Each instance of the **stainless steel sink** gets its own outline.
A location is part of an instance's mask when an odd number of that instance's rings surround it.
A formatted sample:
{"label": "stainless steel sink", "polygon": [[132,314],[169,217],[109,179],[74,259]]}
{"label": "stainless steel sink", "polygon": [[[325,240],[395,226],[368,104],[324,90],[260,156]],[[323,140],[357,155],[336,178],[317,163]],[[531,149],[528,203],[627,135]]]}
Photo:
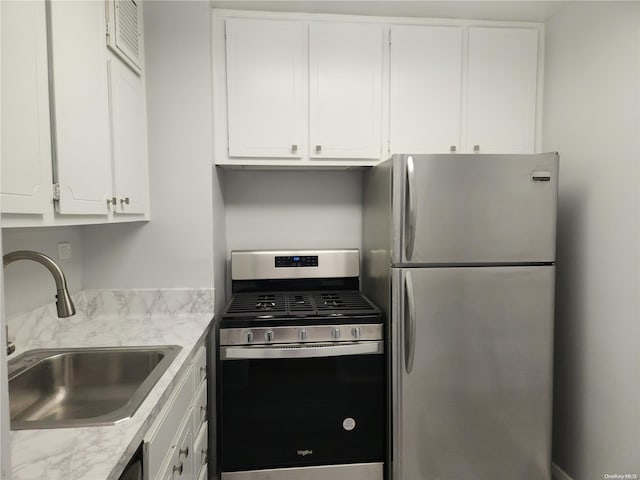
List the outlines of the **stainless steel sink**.
{"label": "stainless steel sink", "polygon": [[163,346],[83,348],[29,350],[9,361],[9,388],[11,429],[16,430],[111,425],[131,417],[183,347],[174,345]]}

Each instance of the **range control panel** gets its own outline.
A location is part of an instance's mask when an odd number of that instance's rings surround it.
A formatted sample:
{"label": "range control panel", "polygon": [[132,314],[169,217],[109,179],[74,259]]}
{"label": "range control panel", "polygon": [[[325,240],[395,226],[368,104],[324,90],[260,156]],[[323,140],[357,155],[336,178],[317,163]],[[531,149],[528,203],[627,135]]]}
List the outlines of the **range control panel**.
{"label": "range control panel", "polygon": [[290,256],[275,256],[275,268],[284,267],[318,267],[318,255],[304,256],[300,256],[292,255]]}

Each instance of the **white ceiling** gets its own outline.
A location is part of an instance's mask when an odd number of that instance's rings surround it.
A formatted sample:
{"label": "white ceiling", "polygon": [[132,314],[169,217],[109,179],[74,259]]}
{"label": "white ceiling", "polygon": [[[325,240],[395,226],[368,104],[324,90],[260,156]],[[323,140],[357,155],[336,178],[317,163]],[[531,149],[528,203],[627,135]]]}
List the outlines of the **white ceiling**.
{"label": "white ceiling", "polygon": [[343,14],[385,16],[440,18],[543,22],[550,18],[569,2],[556,0],[542,1],[516,0],[490,1],[476,0],[468,1],[390,0],[349,0],[345,1],[329,0],[214,0],[210,2],[214,8],[267,11],[313,13]]}

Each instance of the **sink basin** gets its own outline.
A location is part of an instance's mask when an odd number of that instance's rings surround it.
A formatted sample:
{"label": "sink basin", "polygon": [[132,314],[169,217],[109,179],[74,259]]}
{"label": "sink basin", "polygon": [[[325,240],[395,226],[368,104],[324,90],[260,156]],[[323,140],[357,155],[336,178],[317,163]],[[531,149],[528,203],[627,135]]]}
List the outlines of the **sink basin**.
{"label": "sink basin", "polygon": [[183,347],[174,345],[162,346],[83,348],[29,350],[8,362],[11,429],[16,430],[111,425],[131,417]]}

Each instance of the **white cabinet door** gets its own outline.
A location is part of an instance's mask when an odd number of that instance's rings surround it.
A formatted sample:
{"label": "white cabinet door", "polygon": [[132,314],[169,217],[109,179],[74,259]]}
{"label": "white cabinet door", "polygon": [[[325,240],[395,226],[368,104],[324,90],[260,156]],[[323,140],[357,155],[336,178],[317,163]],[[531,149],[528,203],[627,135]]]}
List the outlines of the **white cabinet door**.
{"label": "white cabinet door", "polygon": [[316,158],[362,158],[379,159],[381,155],[382,109],[382,68],[384,33],[383,26],[375,24],[326,23],[312,23],[309,28],[310,122],[310,156]]}
{"label": "white cabinet door", "polygon": [[111,188],[109,123],[105,36],[105,7],[103,2],[95,1],[72,2],[66,1],[54,1],[50,4],[50,46],[54,118],[54,162],[56,179],[60,186],[60,199],[58,203],[58,212],[64,214],[108,214],[108,209],[106,201]]}
{"label": "white cabinet door", "polygon": [[304,135],[305,116],[304,104],[305,98],[303,80],[304,24],[300,22],[253,19],[226,19],[226,59],[229,157],[264,157],[299,158],[306,142]]}
{"label": "white cabinet door", "polygon": [[146,213],[148,193],[148,176],[146,146],[146,125],[145,94],[143,78],[117,57],[113,56],[108,62],[113,162],[113,195],[116,200],[115,213]]}
{"label": "white cabinet door", "polygon": [[390,71],[391,85],[390,108],[390,153],[439,153],[451,151],[453,146],[456,151],[461,149],[461,100],[463,28],[454,26],[392,26],[391,31]]}
{"label": "white cabinet door", "polygon": [[467,151],[478,151],[482,153],[533,153],[535,146],[535,132],[537,77],[537,61],[538,29],[484,27],[470,27],[469,33],[468,79],[467,96],[466,145]]}
{"label": "white cabinet door", "polygon": [[2,74],[1,83],[1,136],[2,180],[0,201],[3,213],[43,214],[50,208],[51,194],[51,152],[50,137],[45,5],[44,1],[27,2],[2,2],[0,6],[2,13],[1,36],[1,70]]}

